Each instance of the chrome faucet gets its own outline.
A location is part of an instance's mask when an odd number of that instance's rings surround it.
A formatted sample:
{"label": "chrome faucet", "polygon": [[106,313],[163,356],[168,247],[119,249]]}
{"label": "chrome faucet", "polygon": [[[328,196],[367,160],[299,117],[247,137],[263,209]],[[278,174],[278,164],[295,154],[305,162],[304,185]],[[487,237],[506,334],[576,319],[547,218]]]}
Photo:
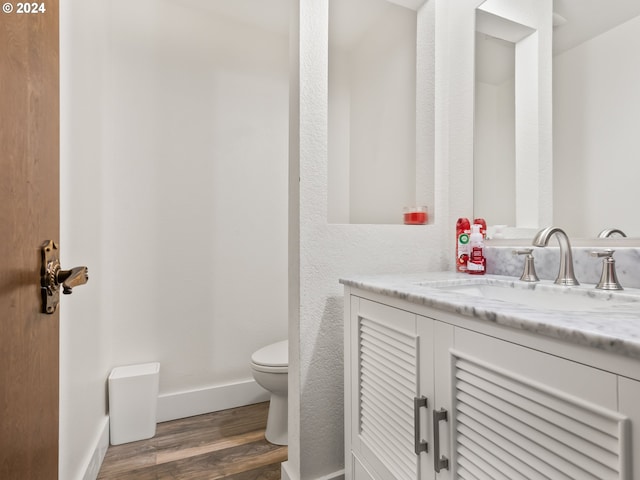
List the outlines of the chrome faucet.
{"label": "chrome faucet", "polygon": [[574,274],[572,252],[568,236],[562,229],[555,227],[548,227],[538,232],[532,242],[534,246],[541,247],[546,247],[551,237],[556,234],[560,247],[560,263],[558,275],[554,283],[560,285],[567,286],[580,285]]}
{"label": "chrome faucet", "polygon": [[615,228],[608,228],[610,229],[605,229],[600,232],[598,236],[598,238],[605,238],[612,237],[612,235],[617,234],[618,234],[623,237],[627,237],[627,236],[622,230]]}

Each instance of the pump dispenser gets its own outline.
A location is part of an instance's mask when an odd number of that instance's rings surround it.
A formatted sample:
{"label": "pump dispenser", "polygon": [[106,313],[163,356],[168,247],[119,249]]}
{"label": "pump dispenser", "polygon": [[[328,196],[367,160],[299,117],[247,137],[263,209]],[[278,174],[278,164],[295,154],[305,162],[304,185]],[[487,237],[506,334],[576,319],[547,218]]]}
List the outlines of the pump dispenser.
{"label": "pump dispenser", "polygon": [[486,273],[486,260],[483,253],[484,243],[484,238],[481,232],[481,224],[471,224],[470,247],[470,253],[469,260],[467,264],[467,272],[470,274],[479,274],[481,275]]}

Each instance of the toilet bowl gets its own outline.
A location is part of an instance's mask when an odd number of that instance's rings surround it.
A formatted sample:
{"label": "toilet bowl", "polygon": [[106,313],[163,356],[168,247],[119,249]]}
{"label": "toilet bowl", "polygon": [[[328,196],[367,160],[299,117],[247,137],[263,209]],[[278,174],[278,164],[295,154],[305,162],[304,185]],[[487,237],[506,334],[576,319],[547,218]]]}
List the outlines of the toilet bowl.
{"label": "toilet bowl", "polygon": [[287,427],[288,417],[288,341],[284,340],[264,347],[254,352],[251,358],[251,366],[252,374],[256,382],[271,393],[265,437],[269,442],[278,445],[288,445],[288,431]]}

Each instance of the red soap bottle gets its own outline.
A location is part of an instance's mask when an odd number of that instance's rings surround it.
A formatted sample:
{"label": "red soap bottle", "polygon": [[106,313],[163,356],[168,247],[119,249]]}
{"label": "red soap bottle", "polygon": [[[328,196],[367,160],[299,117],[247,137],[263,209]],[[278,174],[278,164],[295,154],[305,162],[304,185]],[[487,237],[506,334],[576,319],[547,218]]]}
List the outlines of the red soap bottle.
{"label": "red soap bottle", "polygon": [[470,223],[468,218],[458,218],[456,225],[456,270],[459,272],[467,272],[467,265],[470,251],[469,244]]}

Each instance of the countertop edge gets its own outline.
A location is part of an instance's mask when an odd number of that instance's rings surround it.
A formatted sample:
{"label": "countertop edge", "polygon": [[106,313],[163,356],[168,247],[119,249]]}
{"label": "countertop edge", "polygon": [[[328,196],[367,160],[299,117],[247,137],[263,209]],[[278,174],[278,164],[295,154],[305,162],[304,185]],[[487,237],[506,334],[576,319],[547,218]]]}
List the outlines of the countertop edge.
{"label": "countertop edge", "polygon": [[[343,285],[398,299],[506,327],[515,328],[539,335],[636,359],[640,359],[640,302],[637,311],[556,312],[543,309],[536,309],[506,302],[487,301],[479,298],[475,300],[473,305],[465,303],[465,297],[442,292],[421,284],[443,281],[469,281],[468,275],[451,272],[431,272],[426,274],[357,275],[345,277],[339,280]],[[488,275],[484,278],[512,281],[517,282],[518,278],[495,275]],[[587,286],[583,286],[586,295],[590,293]]]}

